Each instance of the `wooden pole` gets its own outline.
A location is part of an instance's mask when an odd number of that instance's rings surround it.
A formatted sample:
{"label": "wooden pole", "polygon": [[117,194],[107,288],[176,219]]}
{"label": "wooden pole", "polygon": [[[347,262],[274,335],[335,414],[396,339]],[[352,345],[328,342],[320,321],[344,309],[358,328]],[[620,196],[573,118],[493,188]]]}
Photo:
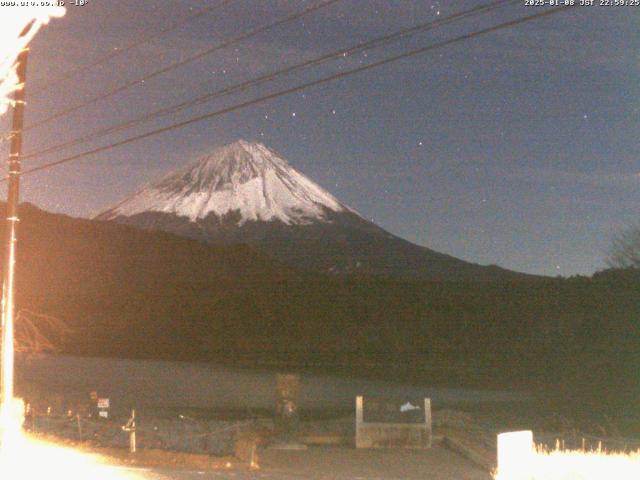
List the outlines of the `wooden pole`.
{"label": "wooden pole", "polygon": [[18,221],[19,186],[21,170],[22,139],[25,102],[25,87],[28,50],[25,48],[19,55],[17,59],[17,76],[20,87],[15,93],[11,136],[10,155],[8,161],[8,186],[6,212],[5,252],[3,270],[1,355],[2,365],[2,373],[0,377],[3,407],[9,408],[14,396],[14,289],[15,277],[14,273],[16,249],[16,229]]}
{"label": "wooden pole", "polygon": [[76,415],[77,421],[78,435],[79,441],[83,442],[83,434],[82,429],[81,418],[80,414],[78,414]]}

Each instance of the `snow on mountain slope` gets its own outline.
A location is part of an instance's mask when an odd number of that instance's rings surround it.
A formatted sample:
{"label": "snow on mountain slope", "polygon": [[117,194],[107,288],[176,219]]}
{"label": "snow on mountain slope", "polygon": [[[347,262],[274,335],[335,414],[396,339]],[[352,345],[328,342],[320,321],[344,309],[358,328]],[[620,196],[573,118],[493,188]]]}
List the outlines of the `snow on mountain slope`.
{"label": "snow on mountain slope", "polygon": [[413,244],[390,233],[364,218],[290,166],[286,161],[264,145],[241,140],[219,148],[190,166],[174,172],[150,184],[112,208],[97,216],[97,220],[109,220],[146,230],[161,231],[215,245],[246,244],[283,263],[308,270],[337,274],[359,273],[433,280],[483,280],[518,277],[515,273],[491,266],[483,267]]}
{"label": "snow on mountain slope", "polygon": [[159,180],[148,185],[110,210],[98,215],[99,219],[108,220],[122,216],[127,217],[146,212],[160,212],[185,217],[194,222],[211,214],[221,217],[233,212],[239,212],[239,226],[249,221],[279,221],[289,225],[304,225],[315,221],[328,222],[326,212],[353,212],[329,193],[297,171],[274,152],[262,144],[239,141],[217,149],[210,155],[183,169],[171,173]]}

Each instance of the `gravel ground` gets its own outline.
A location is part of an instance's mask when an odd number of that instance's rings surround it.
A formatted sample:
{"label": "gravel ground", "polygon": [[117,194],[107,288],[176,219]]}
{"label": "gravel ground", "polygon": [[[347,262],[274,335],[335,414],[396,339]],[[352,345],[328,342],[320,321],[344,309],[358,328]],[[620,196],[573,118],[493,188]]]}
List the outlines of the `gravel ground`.
{"label": "gravel ground", "polygon": [[265,473],[281,474],[311,479],[396,480],[405,479],[414,480],[490,480],[490,475],[463,457],[437,444],[427,450],[393,449],[361,450],[345,447],[313,447],[305,451],[280,451],[266,449],[260,453],[260,466]]}

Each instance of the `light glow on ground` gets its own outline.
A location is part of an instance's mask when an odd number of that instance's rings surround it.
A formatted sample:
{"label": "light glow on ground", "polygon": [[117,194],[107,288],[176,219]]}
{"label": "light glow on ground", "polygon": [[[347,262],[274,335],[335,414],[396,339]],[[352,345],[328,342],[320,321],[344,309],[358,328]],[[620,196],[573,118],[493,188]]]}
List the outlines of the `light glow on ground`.
{"label": "light glow on ground", "polygon": [[2,431],[0,449],[0,478],[4,480],[33,480],[47,478],[64,478],[68,480],[134,480],[142,478],[133,473],[120,470],[108,465],[105,460],[98,455],[85,454],[72,449],[26,435],[21,430],[24,409],[23,402],[15,399],[11,404],[11,408],[4,409],[2,415]]}
{"label": "light glow on ground", "polygon": [[11,443],[2,448],[0,452],[0,478],[10,480],[31,480],[49,478],[64,478],[68,480],[133,480],[142,478],[134,473],[125,471],[109,466],[100,456],[84,454],[69,448],[56,445],[52,443],[35,439],[18,432],[12,439]]}

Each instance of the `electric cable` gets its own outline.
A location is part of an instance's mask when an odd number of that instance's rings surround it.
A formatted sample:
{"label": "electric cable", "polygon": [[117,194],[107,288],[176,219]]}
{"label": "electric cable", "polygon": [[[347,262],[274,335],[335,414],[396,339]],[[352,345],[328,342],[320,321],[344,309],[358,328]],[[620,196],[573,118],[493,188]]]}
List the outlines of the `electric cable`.
{"label": "electric cable", "polygon": [[362,51],[381,47],[419,32],[423,32],[474,16],[513,4],[520,3],[520,0],[499,0],[447,16],[437,20],[433,20],[400,30],[393,33],[358,43],[352,47],[339,49],[315,58],[230,86],[197,97],[178,104],[148,113],[134,119],[113,125],[49,147],[24,155],[23,160],[37,157],[56,152],[89,141],[93,141],[106,135],[134,127],[141,124],[215,99],[248,89],[277,78],[308,67],[319,65],[326,62]]}
{"label": "electric cable", "polygon": [[155,71],[143,77],[128,82],[116,88],[94,97],[81,103],[58,112],[38,121],[26,126],[24,130],[25,131],[44,125],[54,120],[72,113],[136,86],[141,85],[148,80],[177,69],[220,50],[287,23],[300,18],[306,15],[336,3],[342,0],[323,0],[323,1],[308,7],[296,13],[289,15],[274,22],[256,28],[227,40],[223,42],[196,54]]}
{"label": "electric cable", "polygon": [[51,88],[52,86],[69,79],[107,62],[115,58],[120,55],[173,31],[188,23],[227,5],[236,0],[223,0],[218,4],[209,6],[201,9],[194,14],[188,16],[178,21],[159,31],[132,42],[124,47],[116,48],[112,51],[85,65],[72,69],[68,72],[49,81],[43,86],[34,88],[30,88],[29,93],[31,96],[39,94]]}
{"label": "electric cable", "polygon": [[335,74],[269,94],[180,122],[96,148],[37,166],[23,171],[20,175],[25,175],[45,170],[121,146],[187,126],[205,120],[213,118],[286,95],[295,93],[322,84],[347,77],[404,59],[454,44],[459,43],[484,35],[525,23],[532,20],[549,16],[566,11],[576,6],[574,5],[568,5],[551,8],[547,10],[482,29],[429,45],[415,49],[380,60],[370,64]]}

